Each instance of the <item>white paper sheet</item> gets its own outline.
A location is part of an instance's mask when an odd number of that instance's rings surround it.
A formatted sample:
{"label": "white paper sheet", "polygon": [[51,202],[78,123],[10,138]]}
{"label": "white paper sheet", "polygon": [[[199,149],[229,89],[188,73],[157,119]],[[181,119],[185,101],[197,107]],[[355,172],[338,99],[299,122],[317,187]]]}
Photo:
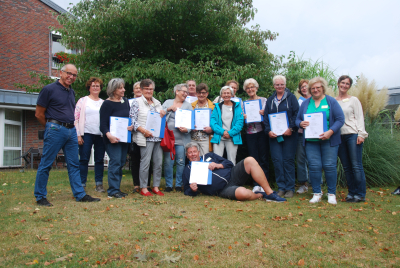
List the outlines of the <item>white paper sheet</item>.
{"label": "white paper sheet", "polygon": [[115,117],[110,117],[110,133],[114,136],[118,138],[120,142],[128,142],[128,132],[127,128],[129,125],[129,118]]}
{"label": "white paper sheet", "polygon": [[159,113],[150,111],[148,111],[146,124],[145,129],[148,130],[152,133],[153,137],[160,137],[160,133],[161,123],[162,119]]}
{"label": "white paper sheet", "polygon": [[208,109],[199,109],[194,111],[195,115],[195,129],[198,130],[202,130],[206,127],[210,127],[210,110]]}
{"label": "white paper sheet", "polygon": [[196,183],[199,185],[208,185],[209,171],[208,167],[210,163],[208,162],[192,162],[191,165],[191,170],[189,183]]}
{"label": "white paper sheet", "polygon": [[190,129],[192,128],[192,111],[190,110],[177,109],[175,113],[175,126],[176,128],[183,127]]}
{"label": "white paper sheet", "polygon": [[269,116],[269,118],[270,124],[272,132],[279,136],[283,135],[284,132],[288,129],[288,125],[286,113],[279,113]]}
{"label": "white paper sheet", "polygon": [[309,114],[304,114],[304,121],[308,121],[310,124],[305,129],[305,137],[306,139],[315,138],[319,139],[321,134],[324,133],[324,121],[323,123],[324,118],[322,113],[313,113]]}
{"label": "white paper sheet", "polygon": [[247,116],[247,123],[257,122],[261,122],[262,118],[262,117],[260,114],[260,105],[259,101],[246,101],[243,103],[245,108],[245,113]]}
{"label": "white paper sheet", "polygon": [[185,100],[190,103],[192,103],[198,100],[198,98],[194,96],[187,96]]}

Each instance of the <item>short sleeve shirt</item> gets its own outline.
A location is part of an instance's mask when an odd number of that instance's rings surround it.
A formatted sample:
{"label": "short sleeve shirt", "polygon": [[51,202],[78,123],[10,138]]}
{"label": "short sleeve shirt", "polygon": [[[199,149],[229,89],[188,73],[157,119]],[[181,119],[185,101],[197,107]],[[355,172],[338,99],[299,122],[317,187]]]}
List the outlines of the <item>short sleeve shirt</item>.
{"label": "short sleeve shirt", "polygon": [[74,115],[75,107],[75,91],[71,88],[65,88],[59,81],[55,81],[57,82],[44,86],[39,95],[37,101],[37,105],[41,106],[46,108],[45,115],[45,119],[54,119],[60,122],[73,124],[75,119]]}
{"label": "short sleeve shirt", "polygon": [[[328,130],[330,125],[329,118],[330,112],[330,108],[327,102],[326,97],[324,97],[321,101],[319,106],[317,107],[315,106],[315,102],[313,98],[310,98],[310,102],[307,108],[306,114],[307,113],[313,113],[320,112],[324,112],[326,113],[327,125]],[[307,141],[321,141],[318,139],[307,139]]]}

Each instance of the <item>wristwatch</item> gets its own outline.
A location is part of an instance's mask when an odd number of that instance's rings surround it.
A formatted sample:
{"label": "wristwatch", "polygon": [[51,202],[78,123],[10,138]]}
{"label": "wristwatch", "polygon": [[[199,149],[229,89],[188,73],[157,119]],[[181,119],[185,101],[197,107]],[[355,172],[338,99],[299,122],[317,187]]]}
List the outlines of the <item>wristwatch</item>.
{"label": "wristwatch", "polygon": [[291,128],[289,128],[292,133],[293,131],[293,129]]}

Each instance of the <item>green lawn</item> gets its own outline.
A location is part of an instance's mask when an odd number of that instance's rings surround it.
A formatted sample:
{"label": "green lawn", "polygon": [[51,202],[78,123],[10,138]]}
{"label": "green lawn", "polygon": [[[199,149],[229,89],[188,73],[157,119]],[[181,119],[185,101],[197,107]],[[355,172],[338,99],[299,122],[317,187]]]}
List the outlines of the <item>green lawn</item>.
{"label": "green lawn", "polygon": [[[48,198],[55,206],[50,208],[37,207],[33,194],[36,172],[0,171],[0,224],[1,228],[0,245],[0,266],[5,267],[47,266],[52,267],[78,267],[99,266],[118,267],[141,266],[165,266],[189,267],[202,265],[206,267],[284,267],[293,266],[316,267],[400,267],[399,227],[400,207],[400,196],[390,196],[395,187],[368,189],[366,203],[350,204],[340,201],[348,191],[339,188],[337,196],[339,202],[337,206],[328,205],[325,197],[323,202],[316,205],[308,204],[312,194],[297,195],[288,202],[280,204],[260,201],[240,202],[206,196],[187,197],[180,193],[168,193],[163,197],[144,198],[138,194],[130,194],[126,199],[107,199],[105,194],[94,192],[94,172],[89,172],[87,192],[93,196],[102,198],[100,203],[78,203],[73,199],[66,170],[51,170],[48,188]],[[133,187],[131,177],[127,171],[123,179],[121,190],[129,193]]]}

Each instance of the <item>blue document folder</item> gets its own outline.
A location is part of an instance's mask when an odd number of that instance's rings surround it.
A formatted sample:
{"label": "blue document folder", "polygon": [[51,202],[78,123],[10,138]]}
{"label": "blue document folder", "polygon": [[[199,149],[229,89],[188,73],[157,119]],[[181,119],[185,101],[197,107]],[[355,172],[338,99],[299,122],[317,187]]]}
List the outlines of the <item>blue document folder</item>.
{"label": "blue document folder", "polygon": [[[208,108],[201,108],[199,109],[195,109],[193,110],[192,121],[194,122],[194,126],[198,126],[197,125],[195,121],[195,114],[202,111],[207,110],[209,110],[209,117],[208,121],[210,126],[210,121],[211,117],[212,109]],[[195,129],[194,127],[193,129]]]}
{"label": "blue document folder", "polygon": [[195,127],[194,117],[195,119],[193,110],[182,109],[180,110],[189,111],[191,112],[191,128],[189,129],[195,129],[195,128],[194,125]]}
{"label": "blue document folder", "polygon": [[269,119],[270,123],[270,127],[271,131],[275,133],[275,132],[271,125],[271,117],[275,117],[279,114],[284,114],[286,115],[287,127],[288,129],[289,127],[289,122],[287,114],[287,112],[285,111],[282,112],[270,114],[268,114]]}
{"label": "blue document folder", "polygon": [[[256,99],[258,100],[248,100],[244,102],[243,103],[243,107],[245,115],[246,113],[246,108],[245,110],[246,105],[245,104],[249,102],[258,102],[259,104],[260,110],[262,110],[262,104],[261,99]],[[251,123],[258,122],[263,122],[263,117],[264,116],[260,115],[260,121],[255,121]],[[248,123],[246,118],[245,121],[247,123]]]}
{"label": "blue document folder", "polygon": [[[115,120],[117,121],[121,119],[128,119],[128,123],[127,127],[130,126],[131,126],[132,122],[131,123],[131,118],[127,117],[118,117],[110,116],[110,133],[111,131],[111,120]],[[131,143],[131,131],[130,131],[126,129],[124,131],[128,132],[127,133],[127,139],[126,143]],[[124,142],[126,141],[122,141],[120,142]]]}
{"label": "blue document folder", "polygon": [[[195,182],[200,185],[211,185],[212,183],[212,171],[209,169],[208,168],[209,162],[197,161],[192,161],[191,163],[191,174],[190,183]],[[201,179],[204,183],[198,181],[193,179],[194,174],[192,172],[194,172],[198,175],[199,173],[195,171],[195,167],[192,166],[197,165],[197,166],[200,164],[204,165],[201,168],[203,172],[203,168],[207,168],[208,172],[207,170],[208,177],[207,178],[203,178],[203,176]]]}
{"label": "blue document folder", "polygon": [[324,132],[328,131],[327,123],[327,119],[326,112],[324,111],[320,111],[322,112],[308,113],[304,114],[303,117],[303,121],[307,121],[307,116],[309,116],[311,114],[315,114],[322,113],[323,115],[323,128]]}
{"label": "blue document folder", "polygon": [[[166,116],[165,116],[161,118],[161,124],[159,133],[154,133],[154,137],[164,138],[165,128],[166,120]],[[156,112],[149,111],[148,114],[152,115],[156,115],[156,116],[160,117],[160,113]],[[153,132],[156,130],[152,128],[148,129]],[[146,126],[147,128],[147,125]]]}

